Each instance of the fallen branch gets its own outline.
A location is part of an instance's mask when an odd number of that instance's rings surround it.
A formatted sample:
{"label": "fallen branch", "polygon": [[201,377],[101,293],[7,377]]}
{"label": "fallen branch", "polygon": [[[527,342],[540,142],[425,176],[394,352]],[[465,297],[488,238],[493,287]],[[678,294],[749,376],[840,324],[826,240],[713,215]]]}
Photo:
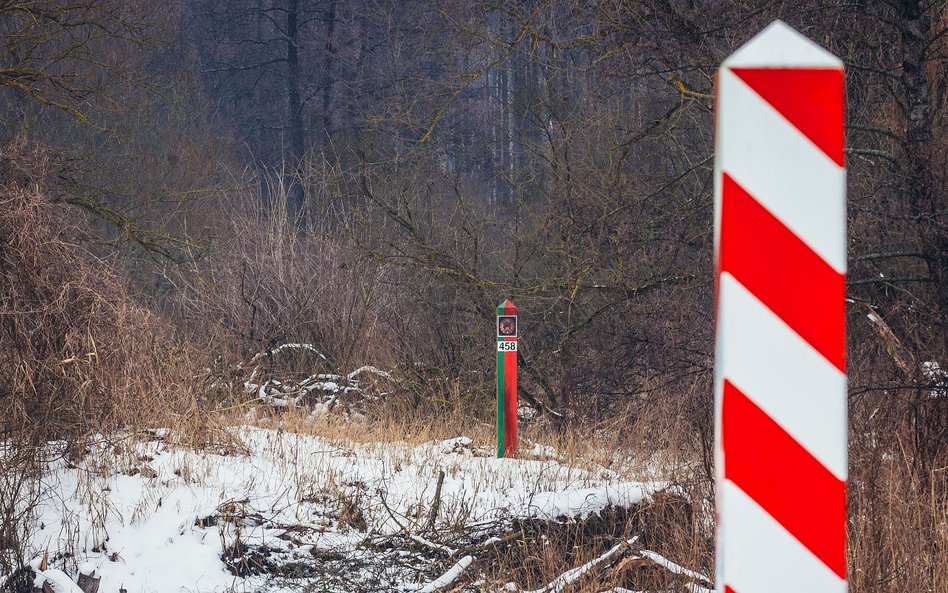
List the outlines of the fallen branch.
{"label": "fallen branch", "polygon": [[445,545],[430,541],[423,537],[406,531],[406,536],[411,540],[429,549],[443,553],[450,557],[456,554],[458,551]]}
{"label": "fallen branch", "polygon": [[347,379],[351,381],[355,379],[360,375],[364,373],[370,373],[389,380],[393,380],[392,376],[389,372],[383,371],[371,365],[365,365],[351,372],[347,375]]}
{"label": "fallen branch", "polygon": [[397,519],[393,510],[389,507],[382,492],[379,492],[380,501],[383,507],[387,512],[389,516],[402,531],[404,536],[416,543],[431,550],[444,554],[450,557],[454,556],[458,551],[445,545],[434,542],[414,533],[405,525]]}
{"label": "fallen branch", "polygon": [[649,550],[643,550],[637,554],[647,559],[675,574],[685,576],[689,578],[711,584],[710,579],[704,575],[685,568],[665,558],[656,552]]}
{"label": "fallen branch", "polygon": [[275,348],[262,351],[258,353],[250,360],[250,364],[257,364],[263,357],[272,356],[279,353],[284,350],[304,350],[312,352],[324,360],[328,360],[326,356],[315,348],[314,345],[302,343],[285,343]]}
{"label": "fallen branch", "polygon": [[626,541],[618,544],[600,556],[579,567],[570,570],[564,573],[543,588],[527,593],[560,593],[565,588],[579,579],[594,568],[617,555],[625,551],[639,539],[638,535]]}
{"label": "fallen branch", "polygon": [[466,554],[484,551],[491,547],[497,546],[517,539],[527,537],[522,529],[517,529],[506,534],[500,537],[493,536],[478,544],[464,547],[458,548],[457,553]]}
{"label": "fallen branch", "polygon": [[417,589],[417,593],[433,593],[449,586],[457,580],[474,559],[470,556],[464,556],[445,573],[436,579],[427,584],[422,586]]}
{"label": "fallen branch", "polygon": [[305,401],[312,401],[313,394],[321,394],[323,401],[314,402],[319,408],[313,408],[318,412],[330,412],[338,402],[340,397],[352,393],[362,398],[370,397],[370,393],[360,385],[359,377],[367,373],[391,381],[395,381],[390,373],[369,365],[365,365],[345,375],[333,373],[321,373],[313,374],[299,381],[271,379],[263,380],[262,375],[265,358],[271,358],[285,350],[307,351],[313,353],[328,364],[328,358],[311,344],[301,343],[287,343],[255,354],[246,365],[251,368],[250,376],[243,383],[244,392],[252,395],[264,403],[280,407],[298,406]]}

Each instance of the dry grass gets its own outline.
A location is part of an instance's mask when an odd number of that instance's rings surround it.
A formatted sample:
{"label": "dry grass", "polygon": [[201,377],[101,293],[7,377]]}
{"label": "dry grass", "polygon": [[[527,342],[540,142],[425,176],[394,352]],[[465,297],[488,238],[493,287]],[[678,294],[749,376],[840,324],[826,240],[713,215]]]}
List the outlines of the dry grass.
{"label": "dry grass", "polygon": [[215,360],[215,371],[227,373],[257,354],[282,343],[305,343],[313,346],[322,356],[321,361],[308,356],[282,358],[294,371],[339,373],[353,370],[369,361],[380,367],[392,367],[392,337],[381,322],[381,316],[391,311],[393,303],[383,283],[384,271],[373,262],[355,257],[319,228],[300,229],[286,214],[286,189],[277,177],[267,196],[260,194],[258,179],[234,181],[244,189],[219,195],[216,227],[209,230],[209,255],[193,262],[181,280],[172,316],[188,329]]}
{"label": "dry grass", "polygon": [[948,461],[943,450],[933,457],[926,454],[933,446],[922,437],[927,433],[926,424],[933,419],[924,411],[944,412],[948,407],[944,397],[940,403],[925,391],[918,402],[907,396],[894,401],[890,397],[861,399],[851,410],[849,502],[849,558],[851,590],[857,593],[892,593],[911,590],[935,593],[948,590]]}
{"label": "dry grass", "polygon": [[850,589],[855,592],[894,593],[908,590],[938,592],[948,590],[948,505],[946,468],[935,469],[926,479],[913,475],[907,460],[896,455],[882,455],[871,470],[868,466],[858,469],[850,483]]}
{"label": "dry grass", "polygon": [[443,415],[417,418],[407,417],[384,411],[378,411],[370,416],[359,418],[348,418],[340,414],[326,414],[314,416],[308,407],[273,408],[250,403],[233,408],[223,416],[223,422],[232,426],[241,426],[249,421],[258,426],[319,437],[333,442],[346,441],[362,444],[373,443],[403,443],[411,445],[468,435],[477,445],[491,445],[494,441],[494,429],[492,425],[457,411]]}
{"label": "dry grass", "polygon": [[[78,245],[83,230],[74,224],[78,216],[67,206],[50,201],[33,180],[43,175],[42,153],[18,154],[13,147],[0,154],[0,166],[5,172],[0,191],[0,374],[3,380],[0,403],[5,410],[2,433],[37,442],[60,439],[80,445],[83,438],[100,430],[134,428],[157,422],[172,424],[181,416],[188,416],[194,410],[194,398],[188,384],[194,366],[193,351],[175,338],[174,330],[130,297],[116,268]],[[31,164],[28,170],[20,168],[22,162]],[[146,420],[142,410],[150,410]]]}
{"label": "dry grass", "polygon": [[[4,411],[0,424],[0,459],[4,470],[0,487],[2,534],[0,545],[0,569],[11,570],[22,564],[20,543],[29,535],[23,520],[37,496],[37,481],[49,455],[64,455],[75,460],[85,454],[88,440],[98,434],[131,433],[155,425],[173,426],[183,435],[207,434],[206,417],[199,414],[191,385],[196,351],[177,339],[174,329],[132,299],[117,268],[80,245],[84,229],[75,221],[83,219],[67,205],[54,202],[38,188],[45,172],[45,155],[39,151],[26,152],[21,145],[11,145],[0,150],[0,406]],[[51,448],[45,445],[52,440],[62,445]]]}

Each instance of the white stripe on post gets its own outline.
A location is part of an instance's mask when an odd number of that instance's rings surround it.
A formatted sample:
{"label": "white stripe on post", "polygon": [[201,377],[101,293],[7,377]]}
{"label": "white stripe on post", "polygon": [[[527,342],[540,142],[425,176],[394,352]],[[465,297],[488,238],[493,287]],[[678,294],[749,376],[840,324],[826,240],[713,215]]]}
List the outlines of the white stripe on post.
{"label": "white stripe on post", "polygon": [[[733,370],[729,378],[743,393],[760,395],[754,399],[761,408],[840,479],[845,479],[847,474],[846,434],[838,428],[845,425],[847,409],[843,398],[825,398],[823,392],[828,387],[837,392],[846,392],[846,376],[794,333],[792,329],[728,274],[720,276],[719,299],[729,307],[719,310],[719,363]],[[734,360],[735,364],[728,366],[726,360]],[[775,357],[774,351],[782,353]]]}
{"label": "white stripe on post", "polygon": [[846,593],[846,582],[831,571],[815,556],[802,546],[777,522],[765,511],[733,484],[725,483],[723,494],[727,507],[723,510],[732,521],[755,525],[756,538],[741,537],[741,532],[732,530],[726,533],[727,540],[721,543],[728,549],[730,563],[743,566],[753,566],[756,570],[741,570],[731,571],[730,587],[736,592],[766,591],[770,593]]}
{"label": "white stripe on post", "polygon": [[717,591],[729,593],[843,593],[847,590],[845,544],[846,440],[847,430],[844,315],[846,252],[845,172],[843,154],[843,78],[841,61],[778,20],[768,27],[722,63],[717,82],[715,180],[715,247],[717,268],[716,351]]}

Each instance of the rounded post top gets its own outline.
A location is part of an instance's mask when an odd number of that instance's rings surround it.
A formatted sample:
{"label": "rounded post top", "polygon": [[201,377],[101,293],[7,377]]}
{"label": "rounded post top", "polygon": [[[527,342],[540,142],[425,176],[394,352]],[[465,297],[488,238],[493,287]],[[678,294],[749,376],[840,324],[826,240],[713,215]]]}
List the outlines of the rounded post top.
{"label": "rounded post top", "polygon": [[517,309],[513,302],[509,300],[505,299],[497,308],[497,315],[517,315]]}

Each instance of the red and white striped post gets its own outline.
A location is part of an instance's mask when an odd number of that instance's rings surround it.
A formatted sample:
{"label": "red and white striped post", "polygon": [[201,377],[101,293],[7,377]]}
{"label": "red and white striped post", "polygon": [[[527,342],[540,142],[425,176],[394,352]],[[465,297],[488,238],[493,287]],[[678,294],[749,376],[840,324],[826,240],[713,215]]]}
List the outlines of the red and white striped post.
{"label": "red and white striped post", "polygon": [[715,241],[717,274],[716,353],[717,591],[732,593],[838,593],[846,591],[846,519],[847,425],[844,310],[846,261],[843,68],[840,60],[778,20],[730,56],[719,69],[717,85],[715,184]]}
{"label": "red and white striped post", "polygon": [[515,457],[517,452],[517,371],[518,325],[517,308],[511,301],[506,300],[497,307],[497,434],[497,457]]}

